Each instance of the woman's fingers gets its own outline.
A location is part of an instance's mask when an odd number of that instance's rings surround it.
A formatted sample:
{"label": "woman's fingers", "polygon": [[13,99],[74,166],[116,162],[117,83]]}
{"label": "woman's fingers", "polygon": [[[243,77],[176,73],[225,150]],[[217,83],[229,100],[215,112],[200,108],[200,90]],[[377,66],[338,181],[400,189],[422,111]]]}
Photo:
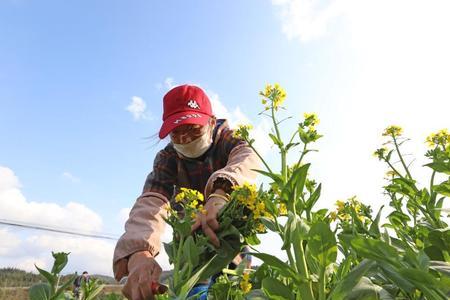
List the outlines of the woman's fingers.
{"label": "woman's fingers", "polygon": [[206,218],[203,218],[202,223],[202,229],[205,234],[210,240],[210,241],[216,248],[220,247],[220,243],[218,238],[214,231],[209,225],[207,222]]}
{"label": "woman's fingers", "polygon": [[194,223],[191,227],[191,232],[193,232],[199,228],[201,226],[202,222],[201,218],[197,213],[197,215],[196,219]]}

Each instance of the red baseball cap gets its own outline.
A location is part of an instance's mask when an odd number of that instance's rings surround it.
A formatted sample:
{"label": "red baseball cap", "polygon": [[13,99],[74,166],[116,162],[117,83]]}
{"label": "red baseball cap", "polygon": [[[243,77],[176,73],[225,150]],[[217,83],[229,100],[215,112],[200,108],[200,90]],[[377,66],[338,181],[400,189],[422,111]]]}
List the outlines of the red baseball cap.
{"label": "red baseball cap", "polygon": [[162,139],[168,135],[174,128],[184,124],[191,124],[206,125],[210,117],[213,116],[210,100],[204,91],[199,87],[191,85],[181,85],[171,89],[170,91],[166,93],[163,99],[163,123],[159,132],[159,137]]}

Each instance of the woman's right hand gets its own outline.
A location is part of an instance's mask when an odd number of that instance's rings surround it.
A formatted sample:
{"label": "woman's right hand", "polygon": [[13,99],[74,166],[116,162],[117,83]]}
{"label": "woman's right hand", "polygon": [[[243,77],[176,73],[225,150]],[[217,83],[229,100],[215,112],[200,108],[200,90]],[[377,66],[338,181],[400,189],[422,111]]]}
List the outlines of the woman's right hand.
{"label": "woman's right hand", "polygon": [[150,300],[154,299],[152,288],[152,283],[158,283],[162,269],[151,254],[147,251],[140,251],[131,255],[128,261],[128,267],[129,273],[127,281],[122,291],[125,296],[126,297],[131,300]]}

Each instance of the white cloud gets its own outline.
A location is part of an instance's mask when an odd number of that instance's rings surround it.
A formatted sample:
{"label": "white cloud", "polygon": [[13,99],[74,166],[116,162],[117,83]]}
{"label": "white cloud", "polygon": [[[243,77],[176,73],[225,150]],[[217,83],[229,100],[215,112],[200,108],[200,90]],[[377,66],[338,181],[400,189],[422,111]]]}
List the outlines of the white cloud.
{"label": "white cloud", "polygon": [[167,91],[178,85],[175,81],[174,78],[170,77],[166,77],[162,83],[158,82],[160,83],[155,84],[156,89],[160,90],[163,89]]}
{"label": "white cloud", "polygon": [[282,25],[282,32],[290,39],[299,38],[301,41],[306,42],[321,37],[326,34],[331,22],[337,17],[344,13],[349,1],[347,0],[341,0],[327,1],[323,5],[324,1],[314,0],[272,0],[272,4],[279,8],[278,12]]}
{"label": "white cloud", "polygon": [[167,90],[169,90],[176,86],[177,85],[172,77],[167,77],[164,81],[164,85]]}
{"label": "white cloud", "polygon": [[[69,272],[82,269],[86,269],[93,273],[112,274],[111,264],[114,242],[89,238],[75,237],[62,234],[46,233],[35,230],[16,229],[12,231],[7,228],[0,228],[0,266],[13,266],[22,268],[29,271],[35,271],[34,263],[47,267],[51,266],[52,262],[51,251],[60,251],[71,252],[68,266],[65,272]],[[73,230],[84,233],[95,232],[102,232],[102,220],[99,215],[82,204],[74,202],[70,202],[63,206],[55,203],[38,202],[28,201],[21,192],[19,180],[11,169],[0,166],[0,218],[30,224],[37,224],[55,228]]]}
{"label": "white cloud", "polygon": [[[347,70],[353,70],[345,74],[345,86],[337,89],[318,112],[323,122],[320,127],[325,136],[320,145],[320,152],[311,156],[318,157],[316,166],[325,182],[324,195],[329,197],[326,202],[358,194],[376,206],[380,205],[382,178],[384,166],[371,157],[373,150],[381,143],[380,134],[385,127],[392,124],[401,125],[412,140],[408,145],[406,153],[412,153],[418,160],[414,163],[420,176],[427,178],[426,169],[420,167],[424,162],[422,155],[426,151],[423,141],[429,133],[448,126],[448,112],[450,108],[450,88],[448,84],[450,64],[450,20],[446,14],[450,9],[450,1],[434,1],[342,0],[324,1],[312,0],[272,0],[273,4],[281,10],[283,31],[289,38],[297,38],[304,43],[314,38],[339,37],[340,44],[348,45],[348,55],[339,57],[345,64]],[[335,78],[344,77],[339,73],[339,66],[331,64],[327,68]],[[340,26],[330,26],[338,16],[343,17]],[[325,47],[338,47],[330,41]]]}
{"label": "white cloud", "polygon": [[142,98],[133,95],[131,103],[126,107],[126,110],[130,112],[133,116],[133,119],[137,121],[144,119],[151,119],[151,118],[148,111],[147,110],[147,106],[145,102]]}
{"label": "white cloud", "polygon": [[0,256],[5,256],[11,253],[14,253],[19,247],[21,243],[20,239],[13,234],[9,232],[6,228],[0,228]]}
{"label": "white cloud", "polygon": [[64,173],[63,171],[62,177],[74,183],[76,183],[80,182],[80,179],[69,172],[65,171]]}

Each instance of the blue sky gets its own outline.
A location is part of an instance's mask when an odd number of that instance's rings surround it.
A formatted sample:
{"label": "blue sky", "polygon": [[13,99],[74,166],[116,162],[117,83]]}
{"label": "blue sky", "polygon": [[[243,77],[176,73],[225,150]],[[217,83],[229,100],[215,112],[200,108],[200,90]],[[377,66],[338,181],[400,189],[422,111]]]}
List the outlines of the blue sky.
{"label": "blue sky", "polygon": [[[154,145],[156,140],[147,138],[157,133],[161,124],[162,97],[170,86],[187,82],[199,84],[206,89],[221,112],[235,123],[248,120],[255,125],[260,136],[267,127],[257,115],[261,108],[258,92],[267,82],[278,82],[287,90],[289,114],[298,119],[305,112],[318,112],[325,137],[318,145],[322,151],[312,160],[317,164],[313,174],[327,185],[321,204],[329,207],[335,200],[358,194],[374,206],[381,205],[380,191],[384,169],[369,156],[379,144],[381,129],[393,123],[404,126],[409,136],[417,140],[410,148],[418,157],[424,152],[423,142],[426,134],[448,126],[450,62],[449,22],[444,13],[449,5],[444,1],[419,2],[357,1],[256,0],[250,1],[54,1],[6,0],[0,2],[0,168],[0,204],[10,207],[11,192],[22,200],[15,210],[0,211],[0,218],[50,224],[118,234],[122,232],[122,215],[132,206],[152,165],[155,154],[166,142]],[[31,270],[33,261],[48,265],[47,250],[56,247],[50,242],[41,245],[39,253],[27,252],[20,256],[12,257],[15,248],[27,248],[34,239],[43,240],[52,235],[0,227],[0,235],[16,241],[15,246],[0,244],[0,267],[12,264]],[[145,117],[136,120],[127,109],[135,96],[146,105]],[[60,212],[66,219],[45,218],[33,215],[32,209]],[[59,237],[62,245],[84,244],[86,240]],[[109,272],[109,256],[96,266],[99,272]],[[113,244],[101,241],[96,247],[110,253]],[[275,163],[273,149],[265,147],[262,151]],[[76,247],[73,256],[90,253]],[[286,133],[296,124],[287,122]]]}

